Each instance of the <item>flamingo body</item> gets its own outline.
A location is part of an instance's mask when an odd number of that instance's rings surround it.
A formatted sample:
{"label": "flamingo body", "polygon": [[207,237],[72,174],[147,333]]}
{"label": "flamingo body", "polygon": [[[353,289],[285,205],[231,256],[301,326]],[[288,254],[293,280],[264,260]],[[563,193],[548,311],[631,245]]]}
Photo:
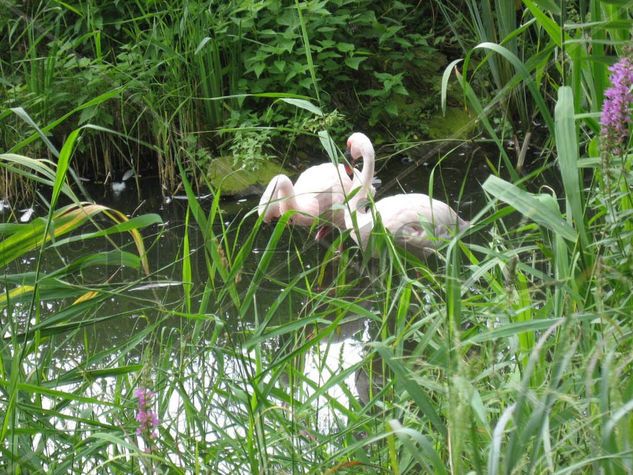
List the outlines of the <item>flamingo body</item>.
{"label": "flamingo body", "polygon": [[352,186],[352,181],[348,176],[343,165],[335,165],[331,163],[326,163],[309,168],[300,175],[294,185],[286,175],[277,175],[269,183],[260,200],[258,208],[258,214],[263,216],[264,222],[268,222],[279,217],[289,210],[299,211],[290,218],[291,223],[302,226],[311,226],[316,218],[325,217],[335,226],[343,228],[345,222],[342,208],[334,206],[343,203]]}
{"label": "flamingo body", "polygon": [[[396,243],[406,248],[414,254],[425,255],[433,248],[437,247],[441,239],[450,237],[451,233],[466,229],[470,223],[460,218],[455,211],[445,203],[425,195],[426,194],[400,194],[383,198],[375,203],[375,214],[379,215],[384,228],[392,234]],[[361,133],[355,133],[350,136],[347,143],[347,149],[352,159],[363,158],[364,165],[362,174],[355,174],[351,190],[359,190],[348,201],[344,214],[346,228],[352,230],[352,238],[365,249],[374,225],[374,214],[359,209],[359,203],[372,192],[371,181],[374,165],[374,149],[368,137]],[[351,215],[356,211],[356,223]]]}
{"label": "flamingo body", "polygon": [[[430,249],[437,247],[442,239],[448,239],[452,233],[466,229],[470,224],[458,216],[456,212],[445,203],[425,195],[426,194],[400,194],[383,198],[375,203],[375,213],[380,216],[384,228],[394,236],[394,241],[414,254],[421,255],[429,254]],[[350,215],[346,212],[346,224],[352,231],[352,238],[365,249],[374,224],[374,217],[371,212],[362,212],[357,209],[357,230]]]}

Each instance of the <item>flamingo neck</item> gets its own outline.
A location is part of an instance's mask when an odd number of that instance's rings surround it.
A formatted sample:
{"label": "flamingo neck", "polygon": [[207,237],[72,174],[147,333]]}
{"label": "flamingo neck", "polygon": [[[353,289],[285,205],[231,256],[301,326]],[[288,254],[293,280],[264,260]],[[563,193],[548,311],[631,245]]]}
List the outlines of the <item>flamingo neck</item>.
{"label": "flamingo neck", "polygon": [[287,176],[283,175],[278,178],[276,186],[277,190],[277,198],[279,201],[280,210],[282,215],[287,211],[300,209],[294,192],[294,187],[291,180]]}
{"label": "flamingo neck", "polygon": [[366,199],[370,193],[375,167],[375,152],[372,145],[368,144],[362,149],[363,167],[361,172],[355,172],[351,191],[358,190],[354,196],[349,200],[344,212],[345,222],[347,229],[354,229],[352,213],[356,211],[357,223],[359,226],[366,221],[371,218],[371,214],[368,215],[366,211],[359,209],[359,204],[361,200]]}
{"label": "flamingo neck", "polygon": [[360,179],[361,181],[361,193],[365,195],[363,197],[367,196],[371,187],[375,169],[375,153],[373,148],[369,143],[363,151],[362,155],[363,159],[363,166]]}
{"label": "flamingo neck", "polygon": [[367,198],[370,193],[375,167],[375,153],[373,148],[370,144],[362,150],[363,166],[361,173],[356,172],[354,176],[352,190],[354,190],[360,187],[358,191],[349,201],[349,208],[353,211],[357,211],[360,215],[365,213],[357,208],[360,201]]}

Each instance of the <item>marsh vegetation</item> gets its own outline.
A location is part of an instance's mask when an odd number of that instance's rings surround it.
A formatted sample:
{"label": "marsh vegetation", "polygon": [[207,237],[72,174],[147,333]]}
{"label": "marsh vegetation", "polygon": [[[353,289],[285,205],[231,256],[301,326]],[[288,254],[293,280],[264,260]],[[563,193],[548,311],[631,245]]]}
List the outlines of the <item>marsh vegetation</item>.
{"label": "marsh vegetation", "polygon": [[[633,301],[632,143],[633,67],[631,2],[623,0],[548,1],[398,1],[94,2],[9,2],[1,19],[0,184],[0,471],[11,473],[558,473],[628,473],[633,471]],[[363,129],[376,144],[377,199],[400,193],[424,193],[450,204],[471,226],[449,234],[426,257],[408,253],[376,219],[368,246],[358,247],[348,230],[335,230],[324,240],[313,240],[316,227],[291,226],[292,211],[267,224],[256,210],[263,184],[281,170],[291,175],[319,162],[343,163],[346,137]],[[222,187],[240,171],[253,174],[225,194]]]}

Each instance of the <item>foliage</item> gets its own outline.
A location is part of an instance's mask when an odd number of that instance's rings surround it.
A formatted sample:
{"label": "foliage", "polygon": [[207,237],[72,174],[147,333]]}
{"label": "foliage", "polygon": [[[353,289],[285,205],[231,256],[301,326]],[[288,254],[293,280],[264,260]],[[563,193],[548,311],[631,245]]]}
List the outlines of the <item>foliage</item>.
{"label": "foliage", "polygon": [[[125,2],[119,5],[93,0],[86,2],[17,2],[11,6],[19,15],[0,24],[10,47],[1,51],[2,79],[0,89],[8,107],[23,107],[38,125],[48,124],[72,110],[78,111],[61,124],[50,130],[57,144],[77,126],[91,123],[117,131],[119,135],[95,132],[79,146],[78,172],[103,177],[124,169],[157,168],[166,189],[174,190],[179,184],[175,177],[175,158],[180,152],[183,137],[197,136],[197,147],[209,149],[205,156],[220,156],[236,152],[235,160],[249,168],[257,167],[249,152],[259,152],[260,160],[270,158],[268,151],[291,129],[307,114],[294,110],[270,107],[270,93],[292,94],[313,100],[326,111],[342,110],[356,129],[367,121],[372,125],[406,115],[406,128],[417,129],[420,115],[438,106],[423,90],[436,87],[426,71],[438,71],[443,60],[432,40],[427,7],[395,1],[313,0],[299,3],[268,0],[254,2],[196,1],[142,4]],[[0,115],[5,125],[2,138],[5,150],[29,133],[24,124],[12,122],[12,116]],[[122,87],[118,98],[78,110],[88,99]],[[271,128],[245,139],[244,132],[229,132],[251,126]],[[36,142],[23,153],[34,156],[43,152]],[[190,160],[199,160],[199,154],[190,153]]]}
{"label": "foliage", "polygon": [[[616,60],[613,51],[620,55],[628,42],[631,24],[630,9],[615,2],[596,0],[581,3],[563,2],[564,10],[556,2],[527,0],[516,3],[487,0],[483,2],[466,2],[466,7],[455,2],[441,7],[454,32],[469,30],[475,34],[461,36],[471,41],[460,40],[465,54],[462,86],[466,99],[476,113],[484,115],[482,101],[474,95],[479,90],[485,90],[492,99],[485,106],[486,110],[499,109],[506,120],[502,124],[510,124],[511,129],[495,127],[482,117],[485,130],[499,145],[508,138],[515,146],[516,166],[510,165],[511,158],[502,150],[505,167],[523,172],[525,157],[524,153],[531,141],[554,136],[554,125],[547,106],[556,97],[559,84],[568,84],[572,86],[575,108],[591,113],[600,112],[608,77],[608,64]],[[600,127],[592,115],[583,122],[594,132]],[[494,95],[488,89],[494,84]],[[456,67],[456,61],[448,69]],[[471,62],[475,67],[471,72]],[[479,55],[481,62],[475,60]]]}
{"label": "foliage", "polygon": [[[610,81],[606,65],[622,57],[631,26],[630,7],[623,3],[589,0],[578,14],[587,24],[567,23],[554,2],[523,0],[521,14],[533,15],[509,34],[535,54],[523,59],[500,42],[461,40],[475,49],[468,51],[457,79],[470,106],[498,147],[499,161],[487,160],[492,173],[483,183],[484,201],[469,230],[446,241],[432,257],[423,262],[395,247],[391,238],[378,228],[368,253],[351,245],[345,231],[321,249],[300,230],[289,230],[287,213],[275,226],[265,227],[254,211],[230,218],[220,192],[214,194],[207,210],[198,200],[184,163],[176,159],[188,204],[177,255],[141,282],[154,288],[144,295],[138,274],[98,280],[93,266],[114,255],[122,265],[138,267],[146,253],[136,237],[137,255],[115,246],[110,252],[67,259],[73,240],[112,236],[156,222],[152,217],[121,219],[108,228],[88,231],[77,226],[101,224],[81,218],[87,210],[121,216],[98,205],[82,205],[64,179],[79,131],[71,132],[56,165],[5,153],[2,164],[51,189],[49,218],[30,225],[1,224],[0,261],[15,265],[37,248],[36,272],[5,269],[0,348],[0,469],[8,472],[201,473],[627,473],[633,466],[631,443],[633,404],[631,296],[632,266],[633,152],[631,138],[616,151],[600,141],[599,112]],[[516,168],[494,123],[500,120],[499,95],[481,93],[478,76],[492,59],[511,68],[504,93],[522,83],[527,110],[545,123],[551,137],[542,144],[543,164],[528,171]],[[296,98],[274,97],[311,113],[321,137],[328,118],[314,105]],[[353,348],[356,360],[348,361],[340,344],[349,332],[362,334]],[[57,257],[43,273],[44,246]],[[116,324],[127,329],[109,340],[107,329]],[[539,60],[564,45],[555,62]],[[455,63],[449,67],[440,86],[446,90]],[[160,283],[178,286],[159,294]],[[63,192],[71,204],[56,206]],[[359,391],[361,376],[366,375],[365,392]],[[107,297],[120,307],[100,305]],[[438,196],[431,179],[428,193]],[[483,52],[486,62],[474,60]]]}

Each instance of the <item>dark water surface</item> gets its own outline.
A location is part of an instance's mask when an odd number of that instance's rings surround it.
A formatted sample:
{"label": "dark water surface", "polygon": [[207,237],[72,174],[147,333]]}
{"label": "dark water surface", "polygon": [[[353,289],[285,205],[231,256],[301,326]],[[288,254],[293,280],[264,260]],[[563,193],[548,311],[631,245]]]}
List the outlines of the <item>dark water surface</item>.
{"label": "dark water surface", "polygon": [[[431,183],[434,197],[447,202],[465,219],[470,220],[483,205],[483,193],[479,185],[489,176],[484,149],[465,143],[456,143],[452,154],[442,159],[434,147],[418,148],[401,153],[377,152],[376,176],[380,181],[375,199],[399,193],[429,193]],[[125,190],[115,193],[110,186],[96,185],[88,186],[87,190],[95,202],[120,210],[129,216],[155,212],[162,217],[164,225],[145,230],[150,264],[156,283],[156,291],[162,294],[166,306],[171,302],[177,303],[182,299],[181,266],[182,250],[187,202],[184,196],[174,196],[166,200],[162,197],[157,179],[150,177],[139,177],[138,184],[132,179],[127,181]],[[272,277],[288,282],[302,269],[317,265],[325,249],[316,243],[307,229],[288,227],[276,251],[280,253],[280,259],[271,267]],[[232,240],[241,223],[239,235],[245,238],[255,222],[257,215],[254,210],[259,200],[259,194],[240,197],[223,197],[221,203],[221,218]],[[191,216],[188,229],[193,267],[193,282],[204,286],[206,275],[204,260],[202,236],[197,230],[195,221]],[[242,277],[245,288],[260,259],[274,225],[263,225],[258,234],[253,252],[247,260]],[[280,288],[269,283],[258,288],[258,303],[261,314],[278,295]],[[213,198],[206,196],[199,199],[203,209],[208,212]],[[298,263],[286,257],[297,250],[301,250],[302,262]],[[129,332],[129,328],[118,326],[111,331]],[[99,252],[98,248],[83,248],[82,252]],[[218,236],[222,231],[218,223],[215,230]],[[88,245],[98,245],[99,241],[89,241]],[[354,246],[353,242],[348,238],[347,245]],[[231,319],[231,315],[226,313],[225,318]],[[327,160],[323,158],[316,163]]]}
{"label": "dark water surface", "polygon": [[[193,287],[191,293],[195,312],[201,299],[207,276],[202,237],[192,216],[185,230],[187,202],[182,195],[166,200],[162,197],[157,178],[140,177],[126,182],[126,188],[116,193],[108,186],[95,184],[86,186],[91,199],[133,216],[154,212],[162,217],[163,223],[144,230],[152,277],[142,281],[138,271],[127,269],[90,269],[95,275],[81,275],[76,282],[130,282],[130,290],[110,299],[98,310],[100,315],[117,315],[112,319],[90,326],[68,338],[61,334],[50,342],[56,348],[54,357],[48,364],[48,377],[52,379],[84,365],[88,354],[111,350],[112,363],[119,359],[118,347],[158,318],[168,338],[188,341],[193,338],[194,322],[178,316],[163,318],[171,310],[182,311],[184,295],[182,281],[183,236],[188,233],[190,241]],[[377,189],[376,199],[403,192],[429,193],[431,183],[434,197],[447,202],[465,219],[471,220],[484,204],[484,197],[480,185],[489,174],[483,149],[465,143],[444,159],[434,148],[412,150],[395,155],[378,150],[376,173],[381,182]],[[256,294],[252,307],[243,316],[210,300],[209,310],[225,323],[227,339],[216,344],[247,356],[252,349],[235,348],[231,335],[256,329],[259,322],[283,290],[284,284],[309,269],[318,267],[326,251],[305,228],[287,228],[276,250],[277,254]],[[337,321],[337,329],[312,349],[304,352],[299,365],[307,381],[313,381],[307,395],[332,375],[363,362],[365,343],[375,338],[377,329],[370,319],[350,313]],[[258,217],[254,211],[260,196],[224,197],[221,202],[221,220],[230,239],[239,241],[248,235]],[[217,355],[211,350],[196,354],[199,342],[191,341],[193,354],[179,377],[191,382],[191,392],[216,385]],[[378,316],[381,304],[372,292],[371,275],[364,275],[359,260],[354,257],[344,264],[347,277],[363,284],[357,292],[353,290],[342,296]],[[310,302],[300,293],[288,296],[275,312],[275,319],[281,323],[298,320],[319,311],[328,320],[326,305]],[[329,397],[343,402],[351,393],[361,401],[366,400],[368,391],[367,372],[360,367],[343,380],[328,389]],[[256,236],[254,248],[244,265],[238,290],[243,293],[247,288],[273,230],[273,225],[263,225]],[[104,241],[86,240],[69,249],[63,248],[64,256],[53,252],[45,256],[43,270],[58,268],[60,262],[103,251]],[[271,362],[282,360],[284,351],[291,351],[292,343],[280,338],[267,338],[261,345]],[[224,378],[239,380],[243,375],[240,366],[251,360],[223,356]],[[92,383],[87,393],[108,400],[117,382],[112,378]],[[174,393],[169,399],[165,417],[177,420],[184,402]],[[70,302],[47,301],[42,303],[42,320],[53,316]],[[326,410],[319,413],[319,429],[328,430],[340,416]],[[222,412],[235,403],[218,403],[218,413],[214,415],[217,425],[231,424]],[[9,272],[33,271],[32,257],[13,264]],[[333,264],[320,283],[330,289],[337,276],[337,264]],[[137,348],[127,355],[127,360],[143,362],[142,349]],[[211,208],[211,197],[203,197],[199,202],[206,213]],[[118,238],[130,252],[135,252],[128,235]],[[169,357],[175,362],[181,357],[175,348]],[[211,330],[198,336],[203,340],[210,337]],[[219,219],[215,231],[219,237],[222,231]],[[14,308],[12,317],[19,318],[19,308]],[[350,238],[344,246],[355,246]],[[327,406],[322,400],[316,405]]]}
{"label": "dark water surface", "polygon": [[[122,314],[121,318],[100,324],[96,343],[108,346],[116,340],[118,334],[128,336],[139,324],[134,315],[134,298],[146,298],[150,301],[158,297],[165,308],[180,305],[183,297],[181,264],[187,202],[184,195],[163,199],[157,177],[140,177],[126,181],[124,189],[115,192],[110,184],[85,184],[90,200],[116,209],[131,217],[153,212],[161,216],[163,223],[143,230],[152,276],[149,284],[133,285],[129,293],[132,299],[114,298],[102,310],[103,314]],[[377,149],[376,176],[379,180],[375,199],[399,193],[427,193],[450,204],[465,219],[471,219],[483,205],[483,195],[480,185],[489,175],[484,149],[465,142],[456,142],[443,147],[443,151],[453,148],[451,155],[442,155],[435,146],[416,147],[398,153],[388,150]],[[272,281],[288,282],[303,270],[318,266],[325,252],[323,245],[316,243],[307,229],[287,227],[276,250],[280,254],[269,269],[270,279],[263,282],[257,292],[257,308],[251,312],[253,318],[256,309],[262,315],[279,294],[281,287]],[[254,211],[260,195],[238,197],[223,197],[221,204],[221,218],[230,241],[245,239],[258,216]],[[190,242],[193,282],[192,295],[198,295],[206,284],[207,272],[203,250],[204,243],[194,219],[190,217],[188,231]],[[56,251],[46,255],[43,264],[44,271],[56,269],[62,260],[68,262],[79,257],[109,249],[103,240],[89,239],[62,248],[63,255]],[[246,289],[250,276],[254,272],[269,239],[274,225],[263,225],[256,238],[254,250],[243,267],[241,288]],[[106,280],[117,282],[135,281],[140,278],[139,273],[128,269],[108,269],[94,270],[94,275],[82,275],[77,280],[97,283]],[[33,271],[34,258],[27,258],[12,265],[11,273]],[[124,242],[130,252],[134,252],[129,234],[114,237]],[[200,199],[201,207],[208,213],[213,198],[207,196]],[[230,324],[235,316],[218,308],[219,316]],[[43,311],[54,313],[59,305],[49,301]],[[216,220],[216,235],[222,235],[220,220]],[[317,157],[316,163],[325,162],[325,157]],[[348,238],[345,246],[354,246],[352,240]],[[285,307],[278,308],[282,320]],[[315,163],[305,163],[306,168]],[[333,280],[335,275],[325,276]]]}
{"label": "dark water surface", "polygon": [[[130,216],[152,213],[160,215],[164,223],[143,230],[152,275],[150,282],[131,286],[130,298],[113,298],[101,311],[106,315],[119,313],[122,317],[97,325],[94,332],[97,348],[114,345],[119,335],[127,337],[141,325],[134,311],[137,299],[160,300],[163,310],[182,305],[183,294],[182,279],[182,260],[187,202],[184,195],[163,199],[158,180],[152,176],[127,180],[124,190],[114,191],[112,185],[86,184],[86,190],[94,202],[112,207]],[[432,193],[434,197],[447,202],[465,219],[470,220],[483,205],[483,195],[480,186],[489,173],[484,149],[465,142],[455,142],[449,155],[442,155],[435,146],[418,147],[398,153],[377,149],[376,177],[380,180],[375,199],[399,193]],[[276,249],[278,254],[268,272],[268,277],[257,290],[257,308],[251,309],[249,320],[254,321],[256,313],[263,315],[282,289],[275,281],[288,282],[301,272],[319,265],[325,253],[324,245],[317,243],[307,229],[288,227]],[[259,194],[240,197],[224,197],[221,202],[221,219],[231,240],[245,239],[258,217],[254,210],[259,200]],[[190,217],[188,231],[190,242],[193,282],[192,296],[199,295],[204,287],[207,275],[203,250],[204,243],[194,219]],[[57,268],[61,260],[69,261],[84,255],[101,252],[105,241],[90,239],[63,248],[63,256],[56,252],[48,253],[43,264],[44,271]],[[253,252],[248,257],[241,274],[240,290],[245,290],[266,246],[274,225],[262,225],[257,236]],[[133,282],[139,278],[139,273],[128,269],[108,269],[96,270],[94,275],[83,275],[76,281],[101,282],[107,279],[116,282]],[[11,271],[25,272],[33,270],[34,258],[28,258],[12,265]],[[243,326],[249,322],[234,322],[236,316],[221,308],[212,308],[227,324],[238,323]],[[295,311],[291,304],[278,307],[278,316],[282,321],[297,317],[286,313]],[[47,301],[43,314],[56,312],[59,306],[56,302]],[[207,196],[200,199],[201,206],[208,213],[213,198]],[[115,238],[124,241],[129,251],[134,252],[129,235],[122,235]],[[324,286],[337,277],[334,266],[325,277]],[[222,236],[221,221],[217,220],[215,235]],[[151,318],[151,310],[145,306],[143,318]],[[344,245],[355,246],[349,237]],[[358,264],[352,261],[349,266],[352,270]],[[324,162],[326,158],[322,157],[315,162]]]}

